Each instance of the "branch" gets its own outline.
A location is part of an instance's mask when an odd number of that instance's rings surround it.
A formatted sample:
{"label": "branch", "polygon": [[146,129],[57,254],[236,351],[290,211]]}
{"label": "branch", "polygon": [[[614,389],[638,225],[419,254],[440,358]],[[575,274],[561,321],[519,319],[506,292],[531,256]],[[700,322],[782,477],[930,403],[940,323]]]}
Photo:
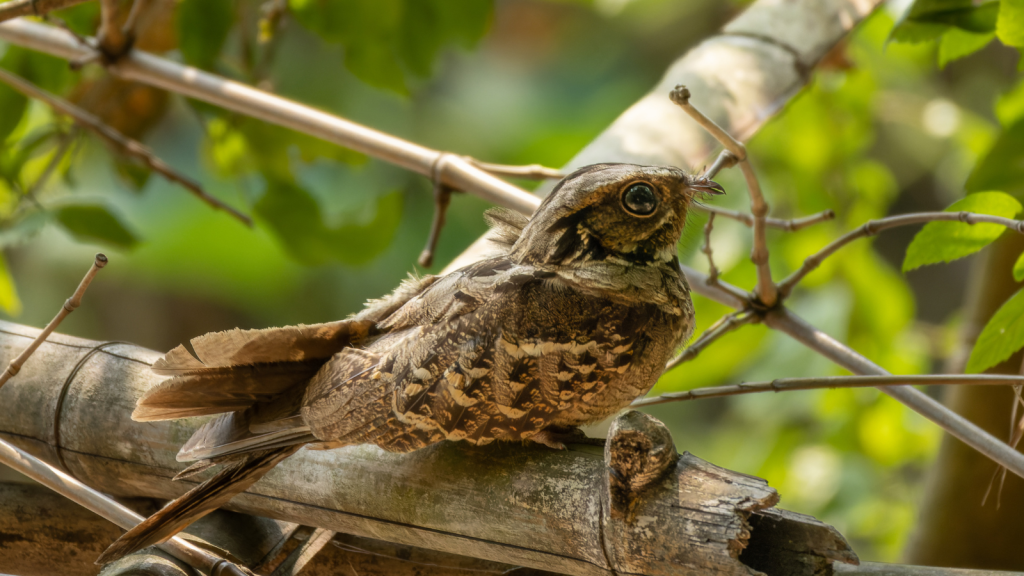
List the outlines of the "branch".
{"label": "branch", "polygon": [[766,392],[778,392],[802,390],[914,385],[1007,385],[1018,386],[1024,383],[1024,376],[984,375],[918,375],[896,376],[845,376],[802,378],[785,378],[769,381],[747,382],[734,385],[717,386],[698,388],[686,391],[663,394],[659,396],[639,399],[633,402],[632,406],[637,407],[684,401]]}
{"label": "branch", "polygon": [[[766,227],[781,229],[789,232],[794,232],[820,222],[831,220],[835,218],[834,210],[826,210],[819,213],[804,217],[792,219],[765,218]],[[710,205],[696,203],[692,204],[696,209],[739,221],[749,228],[753,225],[754,217],[750,214]]]}
{"label": "branch", "polygon": [[748,160],[745,147],[690,103],[691,92],[684,86],[678,85],[670,94],[671,100],[680,107],[693,119],[707,131],[736,159],[745,178],[751,202],[751,210],[753,218],[754,243],[751,254],[751,261],[755,264],[757,273],[757,284],[754,291],[761,303],[770,308],[778,301],[778,292],[771,276],[766,234],[766,221],[769,207],[761,191],[759,183]]}
{"label": "branch", "polygon": [[723,336],[745,325],[760,322],[760,317],[748,308],[728,314],[721,318],[704,332],[698,339],[681,353],[667,363],[665,370],[666,372],[675,368],[681,364],[695,359],[705,348]]}
{"label": "branch", "polygon": [[0,3],[0,22],[19,17],[26,16],[41,16],[51,11],[80,4],[88,0],[11,0],[11,1]]}
{"label": "branch", "polygon": [[69,116],[77,123],[101,137],[119,152],[139,160],[150,169],[160,174],[169,181],[180,184],[201,200],[213,208],[227,212],[248,226],[252,226],[252,219],[206,193],[198,183],[180,174],[153,153],[149,148],[138,142],[129,138],[107,125],[98,117],[71,103],[48,92],[1,68],[0,69],[0,80],[28,97],[43,101],[59,113]]}
{"label": "branch", "polygon": [[[878,389],[919,413],[979,452],[1018,475],[1024,478],[1024,455],[963,417],[955,413],[936,400],[914,388],[903,386],[883,386]],[[803,320],[785,308],[777,308],[767,313],[762,321],[768,326],[781,331],[855,374],[889,376],[887,371]]]}
{"label": "branch", "polygon": [[778,284],[780,294],[784,299],[789,295],[796,284],[817,267],[827,258],[849,243],[860,238],[871,236],[892,228],[937,221],[952,221],[970,224],[987,223],[1001,225],[1024,235],[1024,220],[1016,220],[990,215],[962,211],[960,212],[925,212],[900,215],[869,221],[852,231],[834,241],[818,252],[806,259],[801,268]]}
{"label": "branch", "polygon": [[0,389],[7,381],[18,373],[23,365],[54,330],[58,327],[65,317],[79,307],[84,294],[98,271],[108,263],[107,257],[101,253],[95,255],[94,261],[90,268],[71,297],[67,299],[58,313],[34,340],[15,358],[11,360],[6,369],[0,376]]}
{"label": "branch", "polygon": [[[429,177],[439,157],[447,153],[427,148],[315,109],[279,96],[138,50],[133,50],[107,67],[111,73],[123,79],[154,86],[319,138],[394,164]],[[537,204],[537,199],[529,193],[490,174],[458,156],[450,155],[440,173],[440,181],[453,189],[471,192],[492,203],[531,215]],[[0,39],[70,60],[88,57],[95,53],[58,28],[21,20],[0,23]]]}

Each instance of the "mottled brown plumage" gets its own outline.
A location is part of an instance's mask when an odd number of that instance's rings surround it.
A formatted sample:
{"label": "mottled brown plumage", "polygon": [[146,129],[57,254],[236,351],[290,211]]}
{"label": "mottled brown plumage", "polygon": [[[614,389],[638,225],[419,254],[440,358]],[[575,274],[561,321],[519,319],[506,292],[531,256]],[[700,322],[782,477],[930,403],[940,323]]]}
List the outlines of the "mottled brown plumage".
{"label": "mottled brown plumage", "polygon": [[200,428],[178,454],[179,461],[197,461],[179,476],[185,476],[222,463],[220,472],[123,536],[103,554],[101,563],[167,538],[253,484],[274,465],[303,446],[325,449],[371,442],[389,451],[408,452],[447,439],[482,445],[498,440],[532,440],[559,447],[549,431],[598,421],[620,410],[655,384],[669,358],[691,334],[694,316],[687,285],[679,270],[675,251],[694,194],[721,191],[715,183],[696,179],[677,169],[600,163],[566,176],[531,219],[500,209],[487,214],[498,254],[442,277],[410,278],[388,297],[373,302],[349,320],[319,325],[208,334],[192,341],[196,357],[180,346],[153,365],[156,372],[173,376],[140,398],[133,419],[152,420],[223,414]]}

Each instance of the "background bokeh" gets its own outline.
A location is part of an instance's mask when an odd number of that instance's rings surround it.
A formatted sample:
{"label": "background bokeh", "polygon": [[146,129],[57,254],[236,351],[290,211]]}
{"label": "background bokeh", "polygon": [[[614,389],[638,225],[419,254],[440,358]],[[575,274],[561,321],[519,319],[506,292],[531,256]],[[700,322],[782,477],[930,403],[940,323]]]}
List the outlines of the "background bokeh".
{"label": "background bokeh", "polygon": [[[110,81],[98,66],[73,74],[64,63],[0,44],[1,67],[30,70],[37,82],[80,102],[151,146],[158,155],[228,203],[256,216],[253,230],[201,203],[181,189],[118,158],[93,136],[66,136],[70,126],[32,102],[3,145],[0,196],[5,267],[0,277],[0,304],[7,319],[40,327],[49,321],[101,248],[111,261],[60,331],[88,338],[129,341],[163,351],[206,331],[318,322],[342,318],[394,287],[414,266],[428,231],[432,206],[429,182],[401,169],[200,104]],[[258,37],[261,1],[209,2],[224,9],[196,16],[196,1],[183,0],[149,23],[142,45],[416,142],[493,162],[562,165],[659,79],[669,63],[743,9],[744,2],[713,0],[482,1],[428,2],[414,15],[413,0],[381,2],[360,21],[346,23],[320,11],[316,2],[293,2],[264,43]],[[867,219],[914,210],[939,210],[963,196],[968,173],[999,132],[994,105],[1016,82],[1017,53],[997,43],[939,70],[935,43],[887,43],[899,5],[873,15],[815,71],[811,85],[750,142],[751,156],[776,216],[793,217],[833,208],[838,219],[797,233],[770,233],[773,268],[793,271],[808,254]],[[677,446],[721,466],[764,477],[782,494],[782,506],[836,525],[864,560],[897,561],[917,517],[924,477],[941,437],[937,428],[875,390],[863,389],[760,395],[654,407],[649,411],[672,427]],[[900,274],[900,262],[915,230],[902,229],[853,244],[810,276],[791,303],[802,316],[895,374],[939,372],[958,355],[956,345],[971,258]],[[751,380],[841,374],[835,366],[782,335],[754,325],[734,333],[660,380],[654,393]],[[456,194],[435,260],[437,271],[485,231],[483,200]],[[748,229],[718,218],[712,237],[716,261],[728,281],[747,288],[754,284]],[[696,214],[682,243],[683,259],[700,270],[708,267],[699,249],[703,218]],[[102,206],[107,219],[76,226],[61,218],[65,206]],[[719,179],[730,193],[714,203],[743,210],[747,202],[739,175],[723,174]],[[82,33],[95,31],[96,6],[93,2],[60,14]],[[49,180],[32,190],[64,138],[71,151]],[[727,310],[698,297],[698,332]],[[175,31],[202,24],[204,34],[185,37]],[[13,117],[12,108],[0,108],[0,127]],[[25,150],[32,135],[41,135],[39,146]]]}

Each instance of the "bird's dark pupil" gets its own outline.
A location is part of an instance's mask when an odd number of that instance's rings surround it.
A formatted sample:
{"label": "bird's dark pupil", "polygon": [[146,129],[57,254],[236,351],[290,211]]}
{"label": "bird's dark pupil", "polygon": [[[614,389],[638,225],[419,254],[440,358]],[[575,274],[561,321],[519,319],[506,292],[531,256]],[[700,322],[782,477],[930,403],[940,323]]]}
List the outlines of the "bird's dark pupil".
{"label": "bird's dark pupil", "polygon": [[627,209],[631,212],[638,215],[649,215],[655,211],[657,203],[657,199],[653,191],[649,185],[645,184],[635,184],[626,191],[624,198],[624,203]]}

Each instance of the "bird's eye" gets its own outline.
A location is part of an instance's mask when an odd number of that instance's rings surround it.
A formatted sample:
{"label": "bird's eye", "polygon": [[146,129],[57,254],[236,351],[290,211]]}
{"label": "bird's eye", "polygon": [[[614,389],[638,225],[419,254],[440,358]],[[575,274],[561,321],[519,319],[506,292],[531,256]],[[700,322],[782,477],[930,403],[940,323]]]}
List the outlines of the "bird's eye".
{"label": "bird's eye", "polygon": [[623,195],[622,202],[626,210],[631,213],[638,216],[647,216],[652,214],[656,210],[658,203],[658,199],[651,186],[645,183],[637,183],[630,186]]}

